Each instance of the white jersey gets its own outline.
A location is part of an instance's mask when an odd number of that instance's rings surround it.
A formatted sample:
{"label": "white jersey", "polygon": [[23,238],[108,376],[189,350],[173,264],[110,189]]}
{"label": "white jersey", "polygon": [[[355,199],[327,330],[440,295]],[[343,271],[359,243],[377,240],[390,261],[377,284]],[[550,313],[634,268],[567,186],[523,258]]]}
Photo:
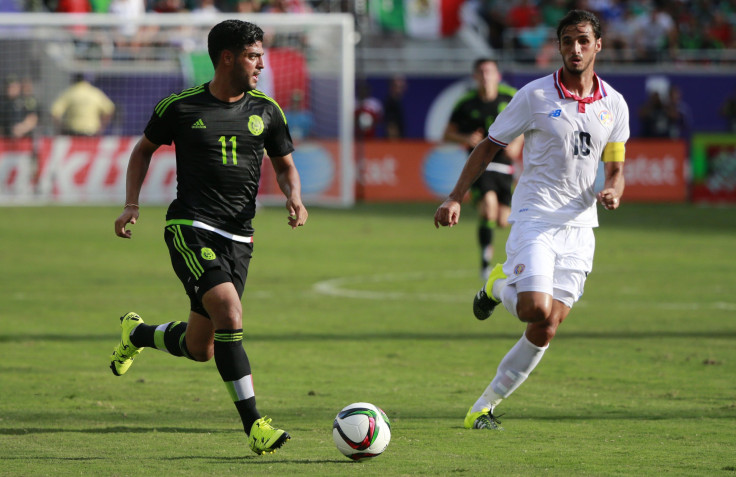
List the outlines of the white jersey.
{"label": "white jersey", "polygon": [[533,220],[551,224],[584,227],[596,227],[598,223],[594,185],[605,144],[612,142],[626,142],[629,137],[629,114],[627,104],[621,95],[595,74],[594,96],[578,102],[559,81],[561,70],[531,82],[518,91],[507,107],[500,114],[488,130],[489,140],[503,147],[520,135],[524,133],[523,170],[512,198],[510,222]]}

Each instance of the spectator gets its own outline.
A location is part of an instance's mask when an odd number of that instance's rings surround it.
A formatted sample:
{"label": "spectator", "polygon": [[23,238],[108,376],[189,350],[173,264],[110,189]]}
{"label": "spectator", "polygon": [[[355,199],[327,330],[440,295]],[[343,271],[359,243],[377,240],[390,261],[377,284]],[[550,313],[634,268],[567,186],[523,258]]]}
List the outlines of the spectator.
{"label": "spectator", "polygon": [[678,86],[672,85],[669,89],[666,107],[668,116],[669,134],[669,138],[689,138],[691,125],[692,114],[690,108],[682,99],[682,92]]}
{"label": "spectator", "polygon": [[55,100],[51,107],[51,114],[54,121],[61,134],[79,136],[96,136],[102,134],[115,112],[115,105],[104,92],[87,81],[82,74],[75,74],[74,83]]}
{"label": "spectator", "polygon": [[29,137],[38,125],[38,104],[32,89],[33,84],[29,78],[21,80],[13,76],[7,78],[3,97],[0,101],[0,121],[2,121],[2,135],[9,138],[16,138]]}
{"label": "spectator", "polygon": [[192,14],[198,17],[204,16],[210,18],[215,16],[221,12],[219,10],[215,4],[214,0],[200,0],[197,6],[192,9]]}
{"label": "spectator", "polygon": [[261,0],[238,0],[235,4],[235,13],[257,13],[262,11],[262,4]]}
{"label": "spectator", "polygon": [[689,138],[691,119],[692,115],[689,106],[683,102],[680,87],[670,84],[668,77],[652,76],[647,81],[646,85],[648,96],[647,102],[640,108],[639,113],[642,128],[640,136],[655,138]]}
{"label": "spectator", "polygon": [[531,0],[517,0],[508,12],[508,26],[515,28],[527,28],[533,26],[532,22],[532,18],[539,15],[539,11],[535,5]]}
{"label": "spectator", "polygon": [[386,136],[390,139],[396,139],[403,138],[405,134],[404,114],[403,97],[406,90],[406,80],[401,76],[395,76],[390,81],[388,95],[384,101],[383,107],[384,109],[384,120],[386,131]]}
{"label": "spectator", "polygon": [[667,109],[661,91],[654,90],[649,93],[647,101],[643,104],[639,110],[639,116],[641,124],[641,137],[655,138],[668,137],[669,133],[669,118]]}
{"label": "spectator", "polygon": [[61,13],[88,13],[92,11],[90,0],[46,0],[46,4],[50,11]]}
{"label": "spectator", "polygon": [[356,103],[355,118],[355,133],[357,137],[364,139],[376,138],[378,124],[382,121],[383,115],[383,110],[382,103],[376,98],[371,96],[370,86],[365,81],[358,84],[358,99]]}
{"label": "spectator", "polygon": [[480,14],[488,25],[488,42],[493,49],[504,49],[504,37],[507,26],[507,19],[509,6],[507,2],[489,1],[483,3],[479,10]]}
{"label": "spectator", "polygon": [[542,22],[541,14],[535,11],[529,18],[529,22],[528,26],[521,28],[518,33],[516,40],[516,46],[523,51],[529,52],[528,58],[525,54],[525,59],[536,57],[537,53],[547,42],[551,30]]}
{"label": "spectator", "polygon": [[719,11],[713,13],[711,24],[707,30],[708,36],[719,49],[726,48],[733,48],[734,36],[732,27],[725,15]]}
{"label": "spectator", "polygon": [[544,24],[551,28],[555,28],[559,22],[566,14],[568,10],[567,6],[568,2],[567,0],[550,0],[543,3],[541,7],[541,13]]}
{"label": "spectator", "polygon": [[264,10],[265,13],[311,13],[311,7],[301,0],[269,0]]}
{"label": "spectator", "polygon": [[185,11],[183,1],[181,0],[156,0],[153,5],[153,9],[152,9],[154,13],[180,13]]}
{"label": "spectator", "polygon": [[611,20],[606,29],[609,33],[604,41],[610,52],[611,57],[613,61],[626,62],[635,61],[634,40],[637,35],[640,21],[632,8],[623,8],[622,15]]}
{"label": "spectator", "polygon": [[652,9],[648,14],[639,17],[638,26],[635,38],[635,46],[637,50],[637,60],[645,62],[655,62],[662,59],[662,50],[674,50],[677,44],[677,32],[674,21],[668,12],[659,4],[655,4],[656,8]]}
{"label": "spectator", "polygon": [[721,115],[726,119],[729,131],[736,133],[736,89],[724,102],[721,107],[720,110]]}

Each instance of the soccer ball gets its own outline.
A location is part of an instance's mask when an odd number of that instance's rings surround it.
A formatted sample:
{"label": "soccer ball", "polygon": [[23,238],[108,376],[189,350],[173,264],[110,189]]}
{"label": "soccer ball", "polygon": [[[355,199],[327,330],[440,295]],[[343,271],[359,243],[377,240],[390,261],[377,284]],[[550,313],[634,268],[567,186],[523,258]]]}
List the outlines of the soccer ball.
{"label": "soccer ball", "polygon": [[350,459],[357,460],[375,457],[381,454],[389,444],[391,437],[390,421],[381,408],[369,403],[359,402],[348,405],[337,414],[333,424],[333,438],[338,450]]}

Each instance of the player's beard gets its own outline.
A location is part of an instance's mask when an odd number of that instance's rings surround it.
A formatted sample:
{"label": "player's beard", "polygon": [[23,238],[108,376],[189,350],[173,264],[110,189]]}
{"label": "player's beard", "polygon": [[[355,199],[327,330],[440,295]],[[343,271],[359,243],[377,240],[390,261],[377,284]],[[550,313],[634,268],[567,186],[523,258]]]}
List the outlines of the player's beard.
{"label": "player's beard", "polygon": [[245,71],[241,71],[233,70],[232,76],[231,76],[233,84],[237,84],[239,89],[245,93],[257,89],[257,81],[253,78],[257,77],[253,74],[249,74]]}
{"label": "player's beard", "polygon": [[572,64],[569,58],[562,61],[565,68],[565,71],[575,76],[580,76],[591,68],[594,58],[594,56],[587,59],[587,61],[584,57],[578,65]]}

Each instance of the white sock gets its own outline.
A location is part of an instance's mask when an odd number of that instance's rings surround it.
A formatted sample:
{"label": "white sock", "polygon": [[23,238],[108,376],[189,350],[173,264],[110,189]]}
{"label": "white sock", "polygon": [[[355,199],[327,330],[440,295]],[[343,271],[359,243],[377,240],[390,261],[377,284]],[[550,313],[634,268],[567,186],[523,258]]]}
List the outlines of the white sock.
{"label": "white sock", "polygon": [[493,298],[495,300],[500,301],[502,291],[506,285],[506,278],[499,278],[501,279],[496,279],[493,283],[491,290],[486,289],[486,294]]}
{"label": "white sock", "polygon": [[473,406],[472,412],[478,412],[485,408],[493,410],[502,400],[512,394],[527,378],[541,360],[548,346],[539,347],[531,343],[524,334],[504,357],[498,367],[496,376]]}
{"label": "white sock", "polygon": [[516,288],[515,283],[511,285],[505,285],[501,291],[500,295],[499,295],[504,306],[514,317],[519,318],[517,310],[518,297]]}

